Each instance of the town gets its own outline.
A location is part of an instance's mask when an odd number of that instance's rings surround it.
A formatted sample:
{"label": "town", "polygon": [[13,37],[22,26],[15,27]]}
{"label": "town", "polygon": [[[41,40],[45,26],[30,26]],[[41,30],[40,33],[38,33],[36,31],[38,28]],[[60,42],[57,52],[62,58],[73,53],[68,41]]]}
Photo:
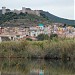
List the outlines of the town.
{"label": "town", "polygon": [[47,25],[39,24],[35,26],[27,27],[0,27],[0,43],[1,41],[12,40],[19,40],[29,38],[33,40],[37,40],[37,38],[36,37],[40,34],[47,34],[49,36],[52,34],[57,34],[59,38],[60,37],[73,38],[75,37],[75,28],[71,26],[65,26],[64,24],[60,23],[52,23],[52,25]]}
{"label": "town", "polygon": [[[19,26],[11,26],[13,27],[9,26],[6,26],[0,27],[0,42],[4,41],[8,41],[11,40],[9,41],[13,40],[15,41],[16,40],[20,40],[29,38],[33,40],[37,40],[37,36],[41,34],[46,34],[50,37],[51,34],[57,34],[58,36],[58,37],[73,38],[75,37],[75,28],[73,26],[61,23],[56,23],[58,22],[49,24],[45,23],[47,24],[39,23],[35,25],[31,25],[31,26],[26,25],[22,27],[21,25]],[[2,7],[1,11],[0,9],[0,14],[5,15],[7,13],[12,13],[10,12],[18,14],[22,13],[24,14],[28,13],[26,14],[31,14],[39,16],[40,19],[40,11],[42,10],[33,10],[29,8],[22,7],[22,9],[20,10],[15,9],[13,10],[7,9],[6,7]]]}

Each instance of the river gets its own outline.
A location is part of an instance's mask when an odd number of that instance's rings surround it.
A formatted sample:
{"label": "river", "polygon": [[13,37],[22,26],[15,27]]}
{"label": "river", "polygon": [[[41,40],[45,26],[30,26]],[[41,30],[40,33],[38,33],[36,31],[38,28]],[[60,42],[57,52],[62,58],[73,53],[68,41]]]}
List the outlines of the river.
{"label": "river", "polygon": [[39,60],[32,59],[34,60],[28,59],[30,60],[26,59],[17,59],[13,58],[15,59],[11,59],[7,58],[9,59],[0,58],[0,75],[75,75],[75,62],[73,61],[69,61],[55,60],[44,60],[38,59]]}

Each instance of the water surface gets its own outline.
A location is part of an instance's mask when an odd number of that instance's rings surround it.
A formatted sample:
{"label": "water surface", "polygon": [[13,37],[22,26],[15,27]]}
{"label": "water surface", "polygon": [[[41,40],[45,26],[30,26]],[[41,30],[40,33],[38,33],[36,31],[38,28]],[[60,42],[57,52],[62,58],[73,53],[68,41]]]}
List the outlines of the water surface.
{"label": "water surface", "polygon": [[0,58],[0,71],[1,75],[75,75],[75,62],[73,61],[66,61],[64,62],[60,60],[34,60],[28,59],[30,60],[24,59],[8,59],[10,58],[6,59]]}

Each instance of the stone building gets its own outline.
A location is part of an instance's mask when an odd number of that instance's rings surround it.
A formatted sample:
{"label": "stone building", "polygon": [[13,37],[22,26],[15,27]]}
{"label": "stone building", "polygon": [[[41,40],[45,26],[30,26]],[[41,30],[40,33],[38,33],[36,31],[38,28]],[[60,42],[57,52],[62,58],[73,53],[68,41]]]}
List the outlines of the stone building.
{"label": "stone building", "polygon": [[2,7],[2,14],[5,14],[6,12],[6,7]]}
{"label": "stone building", "polygon": [[6,7],[2,7],[2,14],[9,13],[7,12],[12,12],[18,14],[22,13],[20,12],[24,13],[33,14],[39,16],[40,16],[40,11],[38,10],[32,10],[29,8],[22,7],[22,10],[13,9],[15,10],[6,9]]}

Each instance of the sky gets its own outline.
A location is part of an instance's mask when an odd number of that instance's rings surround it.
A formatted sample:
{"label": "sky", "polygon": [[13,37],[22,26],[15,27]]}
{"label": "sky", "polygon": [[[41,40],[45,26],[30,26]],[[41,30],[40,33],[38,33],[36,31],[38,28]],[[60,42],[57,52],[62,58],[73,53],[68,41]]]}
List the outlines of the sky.
{"label": "sky", "polygon": [[75,20],[75,9],[74,11],[75,4],[75,0],[0,0],[0,10],[4,5],[6,8],[15,9],[20,9],[21,11],[22,7],[32,8],[30,9],[37,10],[42,10],[50,12],[50,13],[55,15],[59,17],[68,19]]}

